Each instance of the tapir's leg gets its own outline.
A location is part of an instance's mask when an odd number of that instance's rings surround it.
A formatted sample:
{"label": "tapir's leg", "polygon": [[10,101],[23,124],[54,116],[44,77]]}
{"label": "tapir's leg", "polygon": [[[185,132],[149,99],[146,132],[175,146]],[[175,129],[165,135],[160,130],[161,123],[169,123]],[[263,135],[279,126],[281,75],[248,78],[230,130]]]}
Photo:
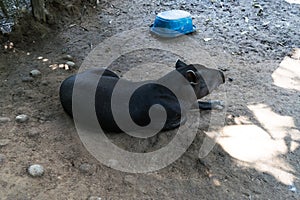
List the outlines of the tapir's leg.
{"label": "tapir's leg", "polygon": [[198,108],[201,110],[220,110],[224,109],[224,102],[219,100],[211,100],[209,101],[205,101],[207,102],[202,101],[198,101]]}

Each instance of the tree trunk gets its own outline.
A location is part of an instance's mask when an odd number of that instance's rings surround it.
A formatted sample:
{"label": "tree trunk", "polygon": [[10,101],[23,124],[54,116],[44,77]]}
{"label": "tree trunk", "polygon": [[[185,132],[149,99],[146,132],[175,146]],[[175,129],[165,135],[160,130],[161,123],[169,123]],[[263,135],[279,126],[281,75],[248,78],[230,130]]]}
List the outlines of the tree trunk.
{"label": "tree trunk", "polygon": [[44,0],[31,0],[31,3],[33,15],[38,21],[46,22],[46,15],[45,8],[45,4]]}

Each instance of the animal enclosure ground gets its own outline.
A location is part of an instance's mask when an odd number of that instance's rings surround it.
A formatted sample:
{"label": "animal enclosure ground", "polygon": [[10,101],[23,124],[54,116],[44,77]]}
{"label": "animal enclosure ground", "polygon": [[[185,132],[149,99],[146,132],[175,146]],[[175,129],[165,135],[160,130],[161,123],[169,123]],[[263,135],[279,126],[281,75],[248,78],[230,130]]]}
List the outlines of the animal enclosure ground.
{"label": "animal enclosure ground", "polygon": [[[300,114],[300,72],[300,61],[295,52],[291,54],[292,49],[300,46],[300,5],[278,0],[267,3],[262,1],[139,1],[114,1],[101,1],[97,7],[81,7],[75,3],[72,12],[78,15],[60,22],[60,27],[55,30],[45,28],[45,34],[36,35],[23,33],[16,36],[1,36],[0,81],[0,117],[8,117],[10,121],[0,123],[0,199],[87,199],[93,195],[105,199],[300,199],[300,175]],[[183,9],[192,13],[198,32],[190,36],[203,47],[200,51],[205,52],[210,56],[212,65],[224,69],[227,79],[225,85],[213,93],[216,98],[220,92],[226,90],[226,102],[228,106],[225,121],[226,125],[217,139],[217,144],[206,158],[199,159],[199,149],[205,137],[204,131],[208,129],[210,113],[201,112],[202,121],[195,140],[184,155],[171,165],[161,170],[145,174],[133,174],[121,172],[107,167],[100,163],[87,152],[78,138],[74,124],[61,107],[58,94],[60,83],[67,77],[76,72],[86,56],[97,44],[116,34],[133,28],[149,26],[153,21],[156,13],[167,9]],[[119,146],[140,152],[158,148],[166,144],[172,137],[172,133],[159,134],[158,141],[148,140],[136,142],[124,135],[111,135],[111,139]],[[165,66],[155,65],[142,75],[136,68],[123,76],[137,79],[162,74],[171,69]],[[35,178],[28,175],[27,168],[32,164],[40,164],[46,169],[43,176]],[[72,55],[76,67],[66,70],[54,64],[65,63],[66,54]],[[14,118],[21,113],[30,116],[26,123],[17,123]],[[114,70],[121,75],[129,70],[123,65],[116,65]],[[135,56],[147,57],[157,56],[157,52],[148,51]],[[29,72],[37,68],[42,74],[33,78],[29,78]],[[170,56],[166,55],[162,57],[170,61]],[[130,57],[122,61],[131,62]]]}

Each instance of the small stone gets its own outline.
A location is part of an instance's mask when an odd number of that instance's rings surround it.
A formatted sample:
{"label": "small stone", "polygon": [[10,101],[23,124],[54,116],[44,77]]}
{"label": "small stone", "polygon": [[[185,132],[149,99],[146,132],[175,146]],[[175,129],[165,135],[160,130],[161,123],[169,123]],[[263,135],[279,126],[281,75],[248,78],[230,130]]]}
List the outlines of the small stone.
{"label": "small stone", "polygon": [[0,117],[0,123],[5,123],[10,121],[10,118],[6,117]]}
{"label": "small stone", "polygon": [[8,139],[0,139],[0,148],[5,146],[9,144],[10,140]]}
{"label": "small stone", "polygon": [[65,65],[63,64],[59,64],[58,67],[61,68],[65,68]]}
{"label": "small stone", "polygon": [[293,192],[297,192],[297,189],[294,184],[290,185],[289,184],[288,189]]}
{"label": "small stone", "polygon": [[68,65],[66,63],[65,65],[65,70],[69,70],[70,69]]}
{"label": "small stone", "polygon": [[66,55],[62,57],[65,61],[66,60],[70,61],[74,60],[72,56],[70,55]]}
{"label": "small stone", "polygon": [[95,167],[90,164],[86,163],[84,163],[80,165],[79,170],[80,172],[91,175],[92,174],[95,172]]}
{"label": "small stone", "polygon": [[233,81],[233,78],[228,78],[228,81],[231,82]]}
{"label": "small stone", "polygon": [[34,81],[33,77],[22,77],[21,81],[22,79],[22,82],[33,82]]}
{"label": "small stone", "polygon": [[21,123],[23,123],[29,120],[29,117],[27,115],[23,114],[19,115],[16,117],[16,122]]}
{"label": "small stone", "polygon": [[203,38],[204,41],[207,42],[213,39],[211,38]]}
{"label": "small stone", "polygon": [[66,61],[68,62],[64,63],[70,67],[74,67],[76,64],[75,63],[71,61]]}
{"label": "small stone", "polygon": [[44,174],[44,170],[43,166],[42,166],[38,164],[33,164],[35,165],[31,165],[28,169],[28,173],[32,176],[35,177],[39,177],[43,175]]}
{"label": "small stone", "polygon": [[87,199],[90,200],[101,200],[101,198],[96,196],[91,196]]}
{"label": "small stone", "polygon": [[36,77],[41,75],[41,72],[40,71],[35,69],[34,71],[33,69],[30,73],[30,74],[32,77]]}
{"label": "small stone", "polygon": [[4,163],[6,160],[6,156],[2,154],[0,154],[0,165],[4,164]]}

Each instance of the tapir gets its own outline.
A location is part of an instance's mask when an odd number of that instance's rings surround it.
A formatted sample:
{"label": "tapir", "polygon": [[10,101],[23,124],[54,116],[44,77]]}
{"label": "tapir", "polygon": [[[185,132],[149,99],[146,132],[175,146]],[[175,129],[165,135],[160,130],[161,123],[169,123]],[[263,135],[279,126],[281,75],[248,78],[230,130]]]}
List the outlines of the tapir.
{"label": "tapir", "polygon": [[[215,69],[208,68],[200,64],[187,64],[180,60],[178,60],[175,65],[175,69],[159,79],[149,82],[136,82],[123,79],[113,72],[107,69],[100,68],[90,69],[69,77],[63,81],[60,87],[60,99],[62,106],[68,115],[73,116],[72,101],[74,100],[73,91],[76,78],[77,93],[84,95],[84,93],[90,89],[92,85],[96,83],[96,91],[94,97],[94,108],[99,124],[104,131],[117,133],[126,132],[119,127],[115,120],[112,110],[112,98],[114,89],[117,83],[122,80],[122,84],[119,85],[120,89],[116,92],[118,97],[116,105],[117,115],[123,115],[125,109],[129,109],[130,116],[137,125],[142,127],[147,125],[152,121],[149,115],[149,109],[154,105],[160,105],[157,109],[165,109],[166,118],[163,123],[161,131],[165,131],[177,128],[185,122],[186,118],[186,113],[191,109],[198,109],[203,110],[218,109],[222,108],[222,101],[200,101],[198,100],[207,95],[212,91],[225,82],[225,77],[222,71]],[[126,96],[133,88],[137,88],[131,95],[130,99],[128,104],[123,103],[122,96]]]}

